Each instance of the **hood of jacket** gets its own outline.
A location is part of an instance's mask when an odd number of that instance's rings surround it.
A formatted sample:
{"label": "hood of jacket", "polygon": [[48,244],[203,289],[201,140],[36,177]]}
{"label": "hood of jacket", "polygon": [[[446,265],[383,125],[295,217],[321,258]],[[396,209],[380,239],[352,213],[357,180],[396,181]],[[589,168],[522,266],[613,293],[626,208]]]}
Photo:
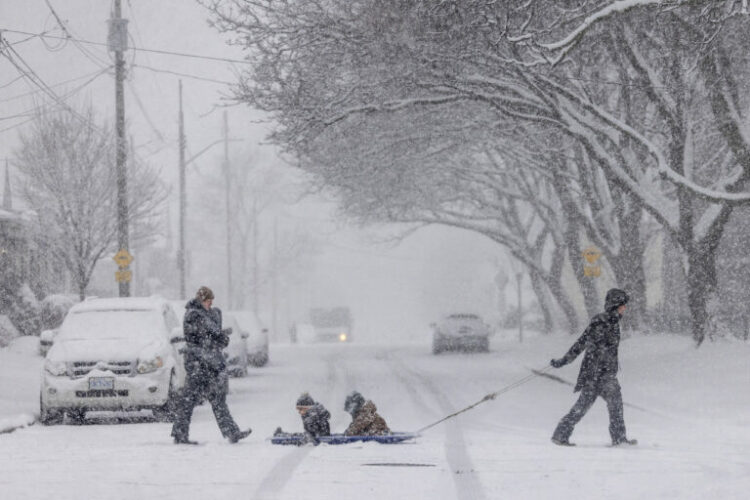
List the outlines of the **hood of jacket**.
{"label": "hood of jacket", "polygon": [[606,312],[611,312],[623,305],[627,304],[629,300],[629,296],[624,290],[613,288],[608,291],[606,295],[605,302],[605,308],[604,306]]}

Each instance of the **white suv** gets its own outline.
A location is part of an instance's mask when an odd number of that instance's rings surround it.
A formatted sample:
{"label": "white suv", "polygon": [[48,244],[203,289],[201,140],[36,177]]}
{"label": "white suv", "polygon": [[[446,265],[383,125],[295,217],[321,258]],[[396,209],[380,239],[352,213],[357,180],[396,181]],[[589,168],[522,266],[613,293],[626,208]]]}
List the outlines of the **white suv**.
{"label": "white suv", "polygon": [[159,297],[93,299],[77,304],[69,311],[44,361],[40,399],[40,421],[46,425],[61,423],[65,414],[75,421],[82,421],[87,410],[130,410],[151,409],[158,418],[169,418],[179,390],[184,386],[185,376],[183,362],[176,345],[182,338],[182,329],[168,303]]}

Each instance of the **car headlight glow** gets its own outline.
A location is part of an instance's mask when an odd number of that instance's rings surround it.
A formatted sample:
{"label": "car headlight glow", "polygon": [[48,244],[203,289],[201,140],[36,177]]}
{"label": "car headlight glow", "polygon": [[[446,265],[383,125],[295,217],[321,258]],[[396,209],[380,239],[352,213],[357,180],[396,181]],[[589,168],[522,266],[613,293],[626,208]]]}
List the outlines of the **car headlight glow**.
{"label": "car headlight glow", "polygon": [[341,333],[339,336],[339,341],[342,342],[346,342],[347,338],[347,334],[345,333]]}
{"label": "car headlight glow", "polygon": [[149,373],[155,371],[163,366],[163,359],[159,356],[149,359],[143,360],[139,360],[137,368],[137,372],[140,374]]}
{"label": "car headlight glow", "polygon": [[44,364],[44,367],[47,372],[55,376],[61,376],[67,374],[67,367],[65,362],[58,361],[54,361],[47,359]]}

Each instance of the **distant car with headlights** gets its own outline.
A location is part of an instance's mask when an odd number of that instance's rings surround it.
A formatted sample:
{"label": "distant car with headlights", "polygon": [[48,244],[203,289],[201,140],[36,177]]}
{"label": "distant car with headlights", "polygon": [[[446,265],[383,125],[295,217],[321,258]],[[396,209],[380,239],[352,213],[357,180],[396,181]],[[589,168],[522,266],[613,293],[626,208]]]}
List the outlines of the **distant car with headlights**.
{"label": "distant car with headlights", "polygon": [[314,342],[336,342],[347,343],[352,341],[353,319],[349,308],[341,306],[332,308],[314,308],[310,310],[310,323],[314,328]]}
{"label": "distant car with headlights", "polygon": [[72,307],[65,318],[44,361],[40,394],[40,421],[46,425],[61,423],[66,415],[74,421],[83,421],[88,410],[132,410],[151,409],[157,418],[169,419],[173,413],[174,404],[185,381],[185,372],[179,346],[183,339],[181,326],[169,304],[163,299],[156,297],[142,298],[112,298],[87,300]]}
{"label": "distant car with headlights", "polygon": [[432,350],[435,355],[445,351],[467,351],[489,352],[489,337],[491,333],[491,328],[482,319],[479,315],[467,313],[459,313],[446,316],[443,320],[436,324],[431,325],[433,329]]}

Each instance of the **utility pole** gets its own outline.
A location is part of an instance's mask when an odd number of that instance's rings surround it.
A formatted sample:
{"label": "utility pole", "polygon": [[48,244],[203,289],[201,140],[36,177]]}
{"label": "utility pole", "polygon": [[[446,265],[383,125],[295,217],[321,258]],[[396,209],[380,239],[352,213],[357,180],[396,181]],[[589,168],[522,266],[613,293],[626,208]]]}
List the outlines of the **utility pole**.
{"label": "utility pole", "polygon": [[279,267],[278,254],[278,219],[274,218],[273,237],[272,284],[272,334],[277,341],[279,339],[277,326],[278,326],[277,316],[278,306],[278,271]]}
{"label": "utility pole", "polygon": [[123,82],[125,75],[125,64],[123,52],[127,49],[127,20],[121,18],[121,0],[115,0],[113,16],[109,23],[109,49],[115,53],[115,93],[116,115],[116,168],[117,190],[117,219],[119,251],[117,255],[123,257],[119,262],[120,271],[116,274],[116,278],[119,283],[119,297],[130,297],[130,287],[131,273],[129,269],[129,265],[132,258],[128,252],[129,242],[127,182],[127,154],[125,136],[125,118]]}
{"label": "utility pole", "polygon": [[185,145],[186,141],[184,131],[184,121],[182,103],[182,82],[180,79],[179,84],[179,109],[178,124],[179,130],[178,134],[179,150],[179,245],[177,257],[179,274],[179,287],[180,299],[186,298],[185,276],[186,272],[185,238],[186,208],[186,180]]}
{"label": "utility pole", "polygon": [[523,273],[519,271],[516,274],[517,285],[518,303],[519,325],[519,342],[522,343],[523,341],[523,310],[522,289],[522,285]]}
{"label": "utility pole", "polygon": [[230,310],[233,305],[232,267],[232,249],[231,226],[231,178],[228,147],[229,137],[227,111],[225,110],[223,114],[224,126],[224,164],[225,186],[226,227],[226,244],[227,288],[227,303]]}

